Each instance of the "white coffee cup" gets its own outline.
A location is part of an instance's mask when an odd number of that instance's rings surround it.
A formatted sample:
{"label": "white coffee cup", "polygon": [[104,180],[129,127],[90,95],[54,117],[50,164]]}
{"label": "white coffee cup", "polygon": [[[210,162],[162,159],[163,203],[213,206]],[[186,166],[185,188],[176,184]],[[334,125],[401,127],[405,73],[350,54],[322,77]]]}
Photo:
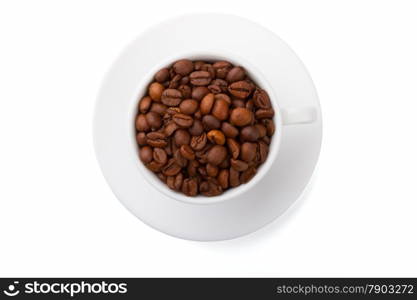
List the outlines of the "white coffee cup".
{"label": "white coffee cup", "polygon": [[[168,58],[152,68],[147,73],[138,83],[137,93],[132,97],[129,111],[129,115],[126,119],[128,128],[131,130],[130,139],[132,162],[136,164],[146,181],[158,191],[175,200],[193,204],[211,204],[229,200],[237,197],[252,188],[265,176],[266,176],[278,154],[281,140],[280,133],[283,126],[299,125],[312,123],[317,119],[317,112],[315,107],[279,107],[276,94],[270,85],[267,78],[262,74],[262,70],[259,70],[243,58],[226,52],[212,49],[202,52],[179,53]],[[265,162],[258,168],[257,173],[250,181],[237,187],[231,188],[220,195],[211,197],[200,195],[194,197],[190,197],[178,192],[172,190],[155,175],[152,171],[148,170],[140,160],[138,154],[139,148],[136,141],[135,119],[138,112],[138,101],[146,94],[148,86],[152,80],[155,73],[162,68],[170,65],[177,60],[183,58],[187,58],[192,60],[215,61],[226,60],[237,66],[242,66],[255,83],[267,92],[269,96],[275,112],[274,120],[276,129],[270,143],[269,153]]]}

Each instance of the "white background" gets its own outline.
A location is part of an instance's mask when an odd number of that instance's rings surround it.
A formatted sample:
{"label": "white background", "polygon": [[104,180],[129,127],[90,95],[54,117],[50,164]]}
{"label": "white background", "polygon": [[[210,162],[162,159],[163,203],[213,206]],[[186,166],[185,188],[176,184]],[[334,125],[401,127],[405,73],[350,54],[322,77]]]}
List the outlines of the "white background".
{"label": "white background", "polygon": [[[417,190],[417,7],[415,1],[302,1],[298,0],[284,1],[180,1],[0,1],[0,276],[397,276],[417,276]],[[233,241],[204,243],[175,239],[149,228],[128,212],[114,197],[101,174],[95,158],[92,141],[92,117],[95,98],[103,75],[124,46],[151,25],[182,12],[230,12],[251,19],[274,31],[294,49],[309,70],[318,90],[323,112],[324,134],[321,156],[311,190],[277,221],[256,233]]]}

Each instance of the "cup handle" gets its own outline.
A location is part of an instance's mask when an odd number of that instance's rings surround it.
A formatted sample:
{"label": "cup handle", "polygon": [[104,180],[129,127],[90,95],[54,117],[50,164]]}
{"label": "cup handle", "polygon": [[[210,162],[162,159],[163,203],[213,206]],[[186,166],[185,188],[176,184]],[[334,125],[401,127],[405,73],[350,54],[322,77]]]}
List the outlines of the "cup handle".
{"label": "cup handle", "polygon": [[317,112],[316,108],[312,107],[304,107],[302,108],[293,108],[281,109],[281,113],[283,125],[284,125],[307,124],[315,122],[317,119]]}

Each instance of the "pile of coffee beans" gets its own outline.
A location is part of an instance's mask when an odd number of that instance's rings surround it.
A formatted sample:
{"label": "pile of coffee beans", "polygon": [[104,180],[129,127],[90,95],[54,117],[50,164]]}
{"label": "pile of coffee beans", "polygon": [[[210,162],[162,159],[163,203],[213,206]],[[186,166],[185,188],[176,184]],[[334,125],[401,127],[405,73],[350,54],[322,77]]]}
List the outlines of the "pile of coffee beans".
{"label": "pile of coffee beans", "polygon": [[157,175],[169,188],[183,193],[188,196],[195,196],[199,194],[206,196],[217,196],[229,189],[248,182],[254,177],[259,166],[264,163],[268,155],[270,142],[275,130],[274,113],[268,94],[254,83],[242,67],[223,61],[212,62],[181,59],[168,68],[163,68],[156,73],[153,81],[149,86],[146,95],[139,101],[139,111],[136,118],[137,142],[139,146],[139,157],[146,167]]}

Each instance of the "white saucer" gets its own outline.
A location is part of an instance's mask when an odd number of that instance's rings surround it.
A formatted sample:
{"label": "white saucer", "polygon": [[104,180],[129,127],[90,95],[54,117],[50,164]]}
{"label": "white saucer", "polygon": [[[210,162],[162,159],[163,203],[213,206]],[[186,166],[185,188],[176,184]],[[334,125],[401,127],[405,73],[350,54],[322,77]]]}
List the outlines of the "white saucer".
{"label": "white saucer", "polygon": [[[113,65],[104,80],[97,101],[94,122],[94,138],[96,154],[103,173],[108,183],[117,197],[133,214],[152,227],[167,234],[184,239],[207,241],[231,239],[250,233],[266,225],[283,213],[300,195],[310,180],[320,152],[322,128],[320,106],[312,80],[301,62],[289,47],[279,38],[267,29],[240,17],[217,14],[193,14],[170,20],[154,27],[144,33],[126,48]],[[137,161],[132,160],[129,136],[129,127],[126,122],[133,97],[137,99],[138,85],[157,65],[175,55],[192,51],[203,51],[209,49],[223,50],[230,55],[236,54],[258,68],[273,87],[279,106],[295,108],[312,107],[317,111],[316,121],[309,124],[287,125],[282,127],[282,132],[277,132],[281,138],[279,152],[268,173],[253,187],[238,197],[225,201],[201,205],[176,200],[160,192],[145,179],[137,166]]]}

